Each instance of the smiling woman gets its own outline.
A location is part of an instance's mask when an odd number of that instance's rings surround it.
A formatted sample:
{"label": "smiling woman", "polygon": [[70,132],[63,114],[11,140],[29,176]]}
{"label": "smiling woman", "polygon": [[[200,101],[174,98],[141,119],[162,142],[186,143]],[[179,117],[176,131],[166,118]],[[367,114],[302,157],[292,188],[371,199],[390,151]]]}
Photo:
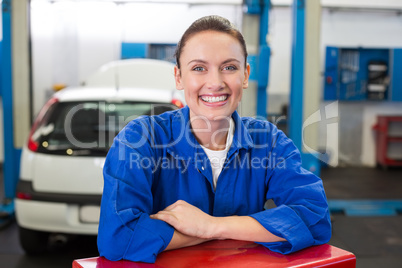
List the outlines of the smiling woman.
{"label": "smiling woman", "polygon": [[[178,62],[180,62],[175,68],[176,89],[184,90],[187,104],[190,109],[190,116],[193,129],[204,129],[211,126],[210,133],[198,133],[196,136],[200,143],[208,148],[214,149],[217,146],[226,144],[226,140],[227,133],[218,130],[224,128],[228,128],[229,121],[227,120],[237,108],[242,96],[242,90],[248,87],[248,79],[250,71],[249,67],[245,62],[245,58],[242,46],[234,36],[211,30],[206,30],[192,36],[185,44],[178,48],[184,51],[176,53],[181,55]],[[208,139],[212,137],[211,133],[216,133],[215,137],[215,142],[211,143]]]}
{"label": "smiling woman", "polygon": [[[257,242],[274,251],[286,254],[311,246],[328,242],[331,235],[331,227],[327,202],[321,179],[301,167],[300,154],[292,142],[270,122],[246,118],[241,118],[236,111],[244,90],[248,87],[250,68],[246,61],[247,55],[243,37],[228,20],[217,16],[208,16],[195,21],[184,34],[177,47],[177,66],[173,69],[177,90],[184,90],[187,107],[157,116],[146,116],[133,120],[117,136],[105,162],[104,171],[104,187],[98,236],[98,246],[100,254],[111,260],[129,259],[133,261],[154,262],[158,254],[163,251],[197,244],[214,239],[233,239]],[[276,205],[274,209],[264,209],[264,204],[271,198]]]}

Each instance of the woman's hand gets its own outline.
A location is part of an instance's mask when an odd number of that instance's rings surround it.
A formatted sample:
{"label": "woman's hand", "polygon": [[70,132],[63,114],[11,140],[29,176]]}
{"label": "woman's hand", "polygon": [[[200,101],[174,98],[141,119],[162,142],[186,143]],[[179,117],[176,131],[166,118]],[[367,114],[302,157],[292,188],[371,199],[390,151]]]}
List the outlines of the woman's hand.
{"label": "woman's hand", "polygon": [[[286,241],[286,239],[277,236],[271,233],[266,229],[256,220],[249,216],[237,216],[215,217],[205,213],[196,207],[184,201],[180,200],[153,215],[149,215],[152,219],[156,219],[164,221],[173,226],[177,231],[186,236],[205,239],[205,240],[218,239],[230,239],[250,241],[261,242],[269,242]],[[173,248],[177,248],[177,246],[172,246]]]}
{"label": "woman's hand", "polygon": [[214,232],[218,219],[205,213],[196,207],[182,200],[178,201],[155,214],[149,216],[153,219],[156,219],[164,221],[171,225],[178,231],[186,235],[196,237],[207,239],[215,238],[214,236]]}

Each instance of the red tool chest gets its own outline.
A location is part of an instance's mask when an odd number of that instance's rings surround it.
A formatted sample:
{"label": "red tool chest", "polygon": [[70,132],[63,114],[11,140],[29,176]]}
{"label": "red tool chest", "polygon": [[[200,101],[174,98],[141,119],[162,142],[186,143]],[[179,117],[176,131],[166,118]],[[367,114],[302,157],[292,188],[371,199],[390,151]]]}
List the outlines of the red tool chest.
{"label": "red tool chest", "polygon": [[377,164],[385,169],[390,166],[402,166],[402,115],[398,116],[382,116],[377,116],[377,124],[373,128],[376,132],[376,158]]}

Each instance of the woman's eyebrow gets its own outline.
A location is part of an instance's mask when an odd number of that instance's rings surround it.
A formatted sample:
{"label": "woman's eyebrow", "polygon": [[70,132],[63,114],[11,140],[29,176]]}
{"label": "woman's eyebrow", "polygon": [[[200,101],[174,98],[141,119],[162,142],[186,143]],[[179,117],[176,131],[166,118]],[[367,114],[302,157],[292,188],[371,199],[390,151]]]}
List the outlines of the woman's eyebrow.
{"label": "woman's eyebrow", "polygon": [[[191,60],[190,63],[189,61],[187,65],[189,65],[195,62],[196,63],[200,63],[207,64],[207,61],[199,59],[193,59],[195,60]],[[222,64],[224,64],[235,61],[235,62],[239,63],[241,62],[237,59],[235,58],[231,58],[229,59],[228,59],[222,62]]]}
{"label": "woman's eyebrow", "polygon": [[241,62],[237,59],[235,58],[231,58],[226,60],[221,64],[224,64],[235,61],[235,62],[239,63]]}
{"label": "woman's eyebrow", "polygon": [[189,65],[193,63],[202,63],[206,64],[207,62],[203,60],[199,59],[193,59],[195,60],[191,60],[190,63],[189,61],[187,65]]}

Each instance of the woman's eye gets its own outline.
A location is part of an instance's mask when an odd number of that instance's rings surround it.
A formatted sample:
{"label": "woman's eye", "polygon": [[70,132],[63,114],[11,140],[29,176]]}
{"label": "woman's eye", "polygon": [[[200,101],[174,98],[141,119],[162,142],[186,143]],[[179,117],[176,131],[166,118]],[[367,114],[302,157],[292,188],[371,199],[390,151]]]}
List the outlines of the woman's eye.
{"label": "woman's eye", "polygon": [[231,71],[237,70],[237,67],[235,66],[227,66],[222,69],[226,70]]}
{"label": "woman's eye", "polygon": [[195,68],[194,66],[193,71],[202,71],[206,70],[202,67],[198,66],[196,67]]}

